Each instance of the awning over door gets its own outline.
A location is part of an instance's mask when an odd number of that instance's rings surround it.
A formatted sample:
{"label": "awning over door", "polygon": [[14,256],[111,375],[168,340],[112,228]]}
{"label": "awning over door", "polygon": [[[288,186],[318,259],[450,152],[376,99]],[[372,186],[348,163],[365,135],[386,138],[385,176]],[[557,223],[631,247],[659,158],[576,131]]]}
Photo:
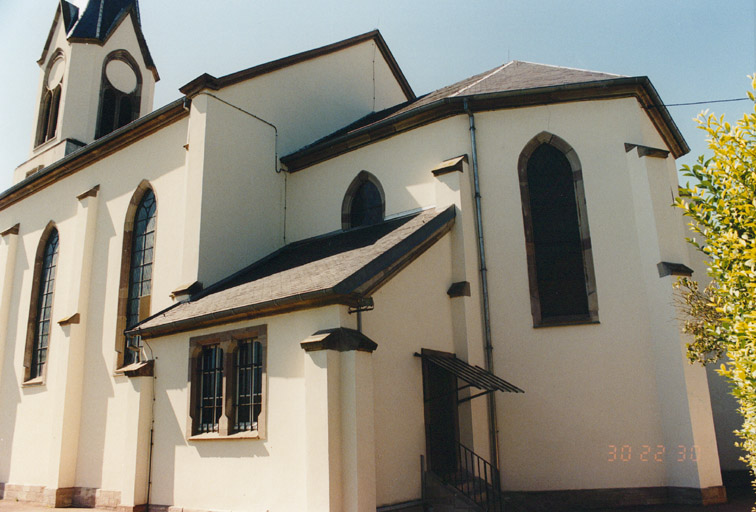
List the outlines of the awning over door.
{"label": "awning over door", "polygon": [[421,354],[415,353],[415,356],[420,357],[425,361],[441,368],[451,373],[468,384],[468,386],[463,386],[461,389],[471,386],[481,390],[484,392],[459,400],[462,402],[496,391],[519,393],[524,393],[523,390],[488,371],[478,366],[473,366],[451,354],[433,351],[424,349]]}

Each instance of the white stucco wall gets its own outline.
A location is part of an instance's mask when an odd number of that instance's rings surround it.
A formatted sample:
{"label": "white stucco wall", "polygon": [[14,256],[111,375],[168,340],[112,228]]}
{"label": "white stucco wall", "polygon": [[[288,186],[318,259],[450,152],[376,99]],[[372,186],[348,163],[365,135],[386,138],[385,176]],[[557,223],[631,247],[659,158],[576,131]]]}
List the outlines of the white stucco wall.
{"label": "white stucco wall", "polygon": [[[149,180],[157,197],[157,225],[152,310],[156,311],[171,305],[170,293],[180,282],[180,267],[174,263],[182,259],[183,217],[171,213],[181,211],[184,199],[184,151],[186,120],[170,125],[159,132],[124,149],[0,212],[0,225],[21,224],[13,283],[6,344],[0,384],[0,399],[5,413],[0,418],[0,481],[54,487],[65,485],[120,490],[124,481],[121,472],[124,454],[126,396],[134,391],[125,376],[114,377],[117,304],[124,223],[128,204],[141,180]],[[52,219],[60,235],[59,258],[52,315],[53,319],[46,384],[40,387],[22,388],[24,352],[34,259],[42,230]],[[57,407],[61,392],[76,391],[69,386],[71,376],[61,351],[67,350],[69,329],[58,326],[57,321],[78,312],[86,325],[86,344],[83,350],[84,366],[81,419],[68,426]],[[94,245],[86,280],[92,283],[88,290],[78,290],[79,284],[72,280],[81,276],[81,261],[76,261],[78,251],[77,226],[81,225],[76,196],[100,184],[94,231]],[[69,467],[57,470],[59,446],[65,442],[75,446],[78,441],[79,452]],[[89,293],[88,311],[78,311],[77,305],[81,293]]]}
{"label": "white stucco wall", "polygon": [[266,120],[279,128],[278,148],[279,156],[290,153],[375,111],[379,111],[407,100],[373,41],[371,40],[342,50],[262,75],[251,80],[227,87],[217,92],[218,96]]}
{"label": "white stucco wall", "polygon": [[[670,279],[660,280],[655,266],[660,260],[687,262],[678,213],[669,207],[676,184],[673,161],[630,166],[624,142],[664,148],[663,142],[634,98],[607,101],[583,102],[489,112],[476,114],[484,223],[491,297],[495,372],[526,390],[526,395],[499,394],[497,398],[503,480],[507,489],[538,490],[659,486],[704,487],[720,485],[716,452],[713,446],[710,405],[705,390],[706,377],[700,369],[687,366],[671,298]],[[529,140],[544,130],[560,136],[575,149],[582,165],[598,292],[600,324],[533,329],[517,167],[518,156]],[[342,196],[360,169],[374,173],[386,191],[386,215],[437,204],[438,198],[430,170],[445,159],[470,151],[467,117],[459,116],[366,146],[291,175],[288,182],[287,241],[339,229]],[[610,462],[614,446],[629,461]],[[653,453],[664,449],[663,462],[653,462]],[[671,385],[673,393],[661,391]]]}

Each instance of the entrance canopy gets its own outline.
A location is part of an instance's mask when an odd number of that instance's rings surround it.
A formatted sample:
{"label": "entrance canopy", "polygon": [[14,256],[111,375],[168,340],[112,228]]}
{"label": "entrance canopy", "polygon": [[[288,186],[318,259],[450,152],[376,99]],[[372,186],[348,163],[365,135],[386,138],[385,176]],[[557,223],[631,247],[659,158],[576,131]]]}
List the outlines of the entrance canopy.
{"label": "entrance canopy", "polygon": [[469,384],[458,389],[463,389],[471,386],[481,390],[483,392],[460,400],[462,402],[496,391],[520,393],[524,393],[523,390],[488,371],[478,366],[473,366],[451,354],[439,352],[423,349],[422,354],[415,353],[415,356],[420,357],[429,363],[441,368]]}

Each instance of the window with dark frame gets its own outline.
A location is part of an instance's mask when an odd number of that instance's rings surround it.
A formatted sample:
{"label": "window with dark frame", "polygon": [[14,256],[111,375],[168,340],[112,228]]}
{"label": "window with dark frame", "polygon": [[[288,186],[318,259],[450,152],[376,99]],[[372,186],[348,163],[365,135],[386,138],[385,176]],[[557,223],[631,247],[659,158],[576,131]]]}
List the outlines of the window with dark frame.
{"label": "window with dark frame", "polygon": [[266,373],[265,368],[266,348],[265,325],[197,337],[190,340],[191,353],[189,381],[190,403],[187,431],[189,438],[193,436],[208,437],[265,438],[265,411]]}
{"label": "window with dark frame", "polygon": [[528,162],[528,183],[535,255],[536,271],[542,318],[588,314],[588,308],[582,251],[572,172],[569,162],[559,150],[549,144],[542,144],[531,156]]}
{"label": "window with dark frame", "polygon": [[350,215],[350,227],[356,227],[370,225],[383,221],[382,200],[379,190],[371,181],[364,181],[357,190],[352,200]]}
{"label": "window with dark frame", "polygon": [[361,171],[349,186],[342,202],[342,229],[348,229],[376,224],[383,221],[385,213],[385,201],[383,191],[379,181],[373,175],[366,171]]}
{"label": "window with dark frame", "polygon": [[239,342],[235,353],[235,385],[233,401],[234,413],[234,432],[257,430],[257,423],[262,405],[262,345],[259,341],[245,340]]}
{"label": "window with dark frame", "polygon": [[519,171],[528,264],[532,314],[535,326],[557,325],[598,322],[598,313],[590,238],[580,164],[575,152],[565,141],[554,135],[545,132],[531,140],[520,155]]}
{"label": "window with dark frame", "polygon": [[[142,80],[137,63],[125,50],[117,50],[109,55],[104,61],[101,79],[100,104],[96,134],[96,138],[102,137],[133,121],[139,117],[141,97],[141,88]],[[136,84],[133,90],[129,91],[121,90],[111,83],[106,70],[109,62],[118,61],[129,67],[134,74]]]}
{"label": "window with dark frame", "polygon": [[[147,189],[144,194],[137,208],[134,218],[134,225],[131,250],[128,297],[126,307],[126,328],[130,329],[149,314],[149,299],[151,295],[151,284],[156,218],[156,202],[153,190]],[[141,340],[140,336],[127,336],[124,356],[124,366],[140,361]]]}
{"label": "window with dark frame", "polygon": [[219,345],[209,345],[202,348],[200,359],[199,379],[201,387],[200,396],[199,432],[203,433],[212,432],[217,432],[222,412],[223,400],[223,351]]}
{"label": "window with dark frame", "polygon": [[29,378],[33,379],[42,376],[47,359],[47,353],[49,345],[52,306],[57,262],[59,239],[57,230],[53,229],[49,234],[45,245],[37,300],[36,319],[34,330]]}
{"label": "window with dark frame", "polygon": [[40,145],[56,136],[58,117],[61,93],[61,85],[57,85],[53,90],[46,89],[43,96],[41,107],[39,123],[37,134],[36,145]]}

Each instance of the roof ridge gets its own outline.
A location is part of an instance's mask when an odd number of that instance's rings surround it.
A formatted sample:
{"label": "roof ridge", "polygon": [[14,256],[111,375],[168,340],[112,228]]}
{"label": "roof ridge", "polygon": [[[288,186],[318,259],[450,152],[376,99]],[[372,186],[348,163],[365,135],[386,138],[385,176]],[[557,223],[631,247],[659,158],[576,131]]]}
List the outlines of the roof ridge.
{"label": "roof ridge", "polygon": [[450,95],[449,97],[455,97],[459,95],[465,91],[486,80],[499,72],[511,64],[516,61],[510,61],[494,69],[492,72],[491,72],[483,77],[472,83],[464,87],[458,91]]}
{"label": "roof ridge", "polygon": [[540,63],[536,62],[528,61],[517,60],[513,60],[508,63],[517,63],[528,64],[536,66],[555,68],[576,71],[592,73],[617,77],[627,77],[630,75],[624,75],[602,71],[592,70],[581,68]]}

